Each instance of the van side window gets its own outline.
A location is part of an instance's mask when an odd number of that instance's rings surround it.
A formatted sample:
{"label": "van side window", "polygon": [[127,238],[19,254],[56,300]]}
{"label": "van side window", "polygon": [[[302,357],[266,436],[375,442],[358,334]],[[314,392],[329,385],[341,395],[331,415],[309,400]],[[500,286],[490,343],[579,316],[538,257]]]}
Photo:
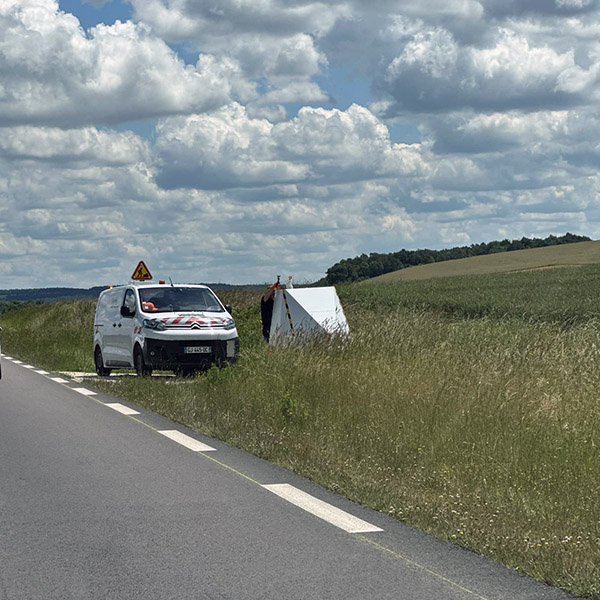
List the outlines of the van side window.
{"label": "van side window", "polygon": [[136,309],[136,303],[135,294],[133,290],[129,289],[126,292],[124,299],[123,304],[128,310],[131,316],[135,315]]}

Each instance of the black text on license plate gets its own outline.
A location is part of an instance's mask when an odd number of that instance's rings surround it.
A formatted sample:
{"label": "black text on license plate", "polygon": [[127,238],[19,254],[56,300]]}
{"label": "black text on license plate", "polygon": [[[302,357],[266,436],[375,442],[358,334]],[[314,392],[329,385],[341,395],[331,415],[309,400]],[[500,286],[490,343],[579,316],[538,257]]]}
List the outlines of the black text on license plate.
{"label": "black text on license plate", "polygon": [[200,354],[211,353],[211,347],[209,346],[191,346],[189,347],[184,347],[184,354]]}

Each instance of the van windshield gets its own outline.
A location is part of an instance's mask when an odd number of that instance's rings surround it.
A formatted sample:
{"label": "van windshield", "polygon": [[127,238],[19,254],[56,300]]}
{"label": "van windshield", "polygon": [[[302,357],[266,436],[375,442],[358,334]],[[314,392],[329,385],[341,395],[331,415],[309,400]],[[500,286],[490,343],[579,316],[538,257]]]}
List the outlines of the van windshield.
{"label": "van windshield", "polygon": [[208,289],[171,286],[158,288],[149,288],[139,289],[140,298],[143,311],[152,313],[167,312],[196,312],[200,311],[215,312],[224,312],[223,307],[213,293]]}

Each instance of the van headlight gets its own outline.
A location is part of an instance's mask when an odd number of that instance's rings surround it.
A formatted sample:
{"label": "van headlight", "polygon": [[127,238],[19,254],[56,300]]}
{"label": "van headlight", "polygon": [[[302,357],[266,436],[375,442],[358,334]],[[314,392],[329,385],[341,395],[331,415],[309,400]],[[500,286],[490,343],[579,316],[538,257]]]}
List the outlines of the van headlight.
{"label": "van headlight", "polygon": [[143,322],[143,326],[146,328],[158,331],[165,331],[166,327],[164,323],[160,321],[152,319],[144,319]]}
{"label": "van headlight", "polygon": [[226,330],[230,330],[235,328],[235,322],[233,318],[230,318],[225,321],[224,328]]}

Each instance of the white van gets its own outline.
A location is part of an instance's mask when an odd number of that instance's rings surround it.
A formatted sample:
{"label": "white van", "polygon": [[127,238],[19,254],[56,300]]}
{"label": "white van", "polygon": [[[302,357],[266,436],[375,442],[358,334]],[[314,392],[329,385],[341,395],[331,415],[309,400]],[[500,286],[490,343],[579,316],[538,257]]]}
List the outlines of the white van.
{"label": "white van", "polygon": [[109,375],[113,368],[123,369],[134,368],[138,375],[150,375],[154,369],[172,370],[178,373],[187,374],[208,368],[212,364],[223,365],[234,363],[239,351],[239,340],[230,307],[222,304],[209,287],[201,285],[167,284],[161,283],[133,283],[104,290],[99,297],[95,313],[94,334],[94,361],[98,375]]}

